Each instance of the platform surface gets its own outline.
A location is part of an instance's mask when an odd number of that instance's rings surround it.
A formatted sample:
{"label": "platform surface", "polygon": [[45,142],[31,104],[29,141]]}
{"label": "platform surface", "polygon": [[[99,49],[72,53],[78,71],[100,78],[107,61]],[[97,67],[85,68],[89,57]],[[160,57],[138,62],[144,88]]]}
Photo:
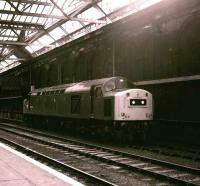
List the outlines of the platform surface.
{"label": "platform surface", "polygon": [[82,184],[63,174],[39,162],[34,160],[19,152],[1,143],[0,144],[0,186],[73,186],[83,186]]}

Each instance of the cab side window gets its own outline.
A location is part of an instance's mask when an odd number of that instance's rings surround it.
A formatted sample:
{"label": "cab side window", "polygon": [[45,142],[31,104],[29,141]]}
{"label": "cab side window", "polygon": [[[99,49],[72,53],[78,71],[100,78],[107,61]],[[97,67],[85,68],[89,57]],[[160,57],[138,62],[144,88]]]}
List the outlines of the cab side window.
{"label": "cab side window", "polygon": [[95,97],[97,97],[98,98],[103,96],[101,87],[96,87],[95,90]]}

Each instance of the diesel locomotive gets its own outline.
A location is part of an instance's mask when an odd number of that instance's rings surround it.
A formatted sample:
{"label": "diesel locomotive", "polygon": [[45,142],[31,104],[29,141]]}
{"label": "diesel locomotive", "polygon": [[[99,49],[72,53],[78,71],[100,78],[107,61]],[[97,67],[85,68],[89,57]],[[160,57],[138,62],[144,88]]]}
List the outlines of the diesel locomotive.
{"label": "diesel locomotive", "polygon": [[29,97],[24,100],[23,112],[25,119],[35,125],[39,123],[45,125],[59,125],[71,130],[89,133],[98,133],[102,135],[108,134],[111,135],[118,135],[122,136],[124,135],[133,137],[137,134],[144,134],[149,123],[153,118],[153,101],[152,94],[146,90],[134,88],[133,83],[123,77],[113,77],[107,78],[86,81],[43,88],[33,90],[29,93]]}

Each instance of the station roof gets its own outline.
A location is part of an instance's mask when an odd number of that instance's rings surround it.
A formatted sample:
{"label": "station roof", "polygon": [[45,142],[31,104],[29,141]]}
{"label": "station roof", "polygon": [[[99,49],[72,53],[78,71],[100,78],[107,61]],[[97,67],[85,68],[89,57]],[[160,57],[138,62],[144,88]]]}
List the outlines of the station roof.
{"label": "station roof", "polygon": [[40,55],[54,48],[76,39],[91,32],[141,10],[163,0],[0,0],[0,73],[12,68],[32,58]]}

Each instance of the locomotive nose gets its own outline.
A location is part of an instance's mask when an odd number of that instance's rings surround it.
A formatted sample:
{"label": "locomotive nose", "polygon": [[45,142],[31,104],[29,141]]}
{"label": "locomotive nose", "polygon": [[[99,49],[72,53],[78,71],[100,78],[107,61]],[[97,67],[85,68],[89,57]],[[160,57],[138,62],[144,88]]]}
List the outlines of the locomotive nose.
{"label": "locomotive nose", "polygon": [[118,115],[122,120],[133,120],[131,121],[138,120],[152,120],[153,116],[152,107],[152,94],[142,89],[130,89],[126,91],[121,98],[121,105],[123,105],[124,106],[118,109],[120,111]]}

